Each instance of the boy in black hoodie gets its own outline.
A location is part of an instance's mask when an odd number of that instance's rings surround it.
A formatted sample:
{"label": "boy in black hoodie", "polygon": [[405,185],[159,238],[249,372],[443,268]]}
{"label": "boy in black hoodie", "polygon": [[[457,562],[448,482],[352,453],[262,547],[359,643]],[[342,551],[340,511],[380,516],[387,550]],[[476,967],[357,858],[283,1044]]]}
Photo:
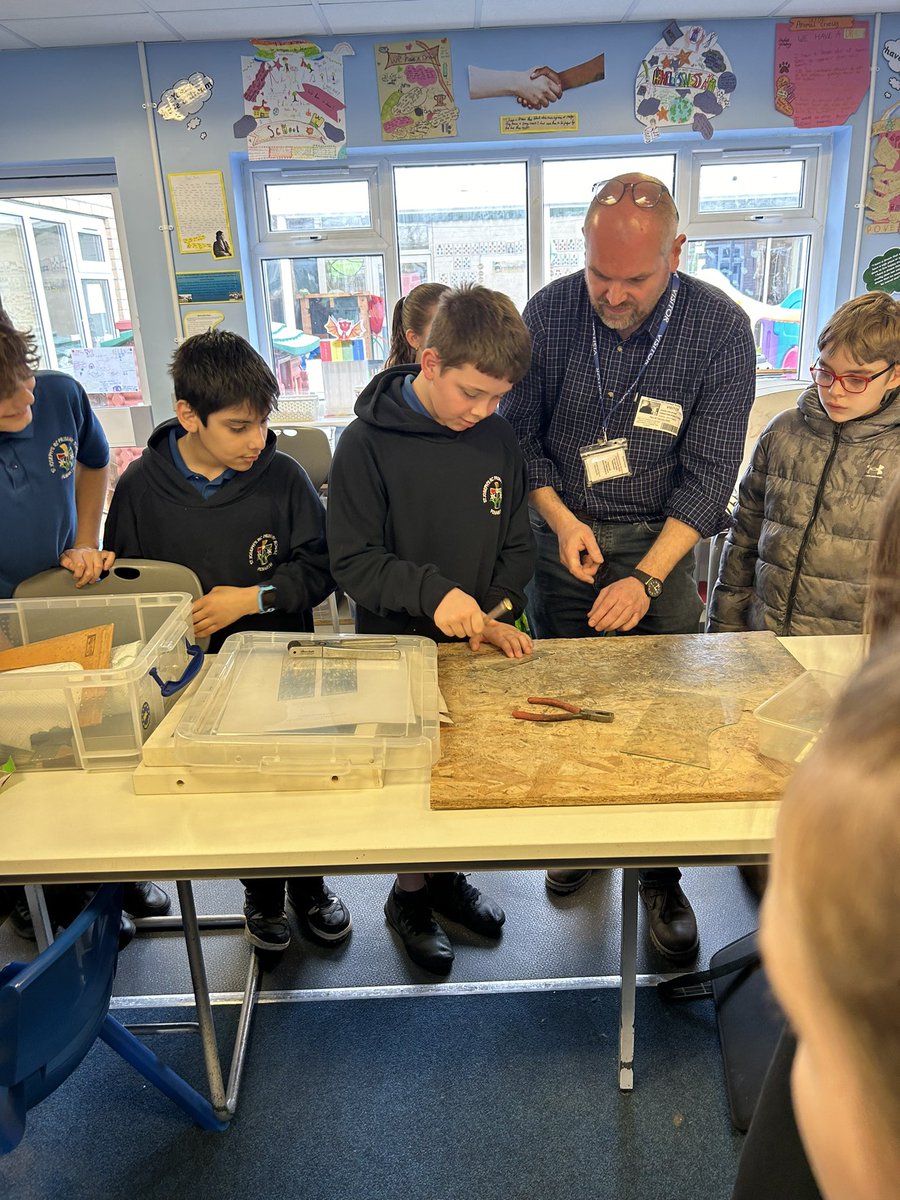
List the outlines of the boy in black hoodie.
{"label": "boy in black hoodie", "polygon": [[[328,566],[323,507],[302,466],[277,451],[267,422],[277,403],[278,383],[266,363],[244,339],[230,332],[212,330],[187,339],[176,352],[171,365],[176,401],[176,417],[155,429],[140,459],[130,464],[115,490],[105,527],[104,544],[120,557],[149,558],[181,563],[196,571],[206,594],[193,605],[194,635],[208,638],[213,653],[231,633],[243,630],[313,631],[312,609],[334,589]],[[306,933],[332,947],[348,936],[352,925],[348,909],[319,876],[289,879],[287,893]],[[285,879],[245,880],[246,939],[259,948],[283,952],[291,940],[284,909]]]}
{"label": "boy in black hoodie", "polygon": [[[360,633],[418,634],[443,642],[466,638],[474,651],[487,641],[512,658],[531,653],[531,640],[509,624],[484,618],[504,597],[512,601],[511,621],[522,612],[535,557],[527,506],[527,484],[522,457],[513,431],[495,411],[502,396],[528,372],[531,355],[530,336],[510,298],[481,286],[447,291],[440,299],[418,365],[403,365],[380,372],[360,395],[355,408],[358,419],[342,434],[333,462],[329,485],[328,526],[332,571],[337,582],[356,602],[356,626]],[[447,935],[434,919],[432,909],[476,932],[498,937],[506,915],[458,872],[399,875],[385,905],[385,915],[415,964],[444,975],[451,969],[454,953]]]}

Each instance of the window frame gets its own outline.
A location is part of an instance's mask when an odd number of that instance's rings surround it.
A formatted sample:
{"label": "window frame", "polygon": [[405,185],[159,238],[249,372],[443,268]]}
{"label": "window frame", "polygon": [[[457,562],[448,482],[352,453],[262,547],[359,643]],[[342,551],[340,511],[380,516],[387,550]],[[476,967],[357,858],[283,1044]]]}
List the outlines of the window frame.
{"label": "window frame", "polygon": [[[524,162],[526,170],[526,244],[528,295],[532,296],[548,282],[544,259],[545,236],[542,188],[543,164],[555,160],[652,157],[654,153],[675,157],[675,201],[681,215],[680,230],[689,240],[749,237],[751,224],[759,236],[810,234],[809,268],[800,351],[801,365],[815,343],[824,255],[824,238],[828,201],[828,177],[824,165],[831,159],[831,134],[791,138],[782,131],[776,136],[723,136],[721,146],[699,148],[695,139],[673,135],[650,145],[635,137],[561,141],[553,146],[491,143],[477,149],[456,149],[450,146],[416,146],[351,153],[334,167],[304,160],[275,164],[264,161],[244,161],[244,192],[247,210],[248,250],[255,282],[253,308],[247,318],[262,354],[271,353],[262,298],[262,258],[320,255],[325,252],[383,255],[385,271],[385,311],[389,314],[400,295],[401,257],[395,215],[394,168],[405,166],[447,166]],[[715,161],[756,162],[798,157],[807,163],[804,178],[804,204],[800,210],[775,210],[758,216],[746,213],[697,213],[699,165]],[[373,230],[326,231],[300,234],[268,231],[263,182],[334,180],[341,177],[369,179]]]}

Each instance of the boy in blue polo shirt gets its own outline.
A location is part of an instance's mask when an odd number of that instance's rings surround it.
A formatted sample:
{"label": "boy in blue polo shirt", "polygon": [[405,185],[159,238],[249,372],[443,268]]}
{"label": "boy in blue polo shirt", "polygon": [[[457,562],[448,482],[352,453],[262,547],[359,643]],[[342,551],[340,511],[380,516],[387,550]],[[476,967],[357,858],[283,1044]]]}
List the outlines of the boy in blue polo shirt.
{"label": "boy in blue polo shirt", "polygon": [[[131,463],[117,486],[106,522],[105,542],[120,555],[182,563],[196,572],[206,593],[192,606],[195,635],[209,638],[214,653],[229,634],[242,630],[313,631],[313,609],[335,588],[329,569],[323,506],[300,464],[276,450],[276,440],[267,423],[277,403],[278,383],[267,364],[242,337],[226,331],[211,330],[186,339],[176,352],[171,365],[177,416],[155,429],[141,458]],[[324,945],[335,946],[349,935],[352,921],[347,908],[319,876],[289,879],[286,892],[305,933]],[[245,936],[251,944],[263,950],[284,951],[291,940],[285,912],[285,879],[245,879]]]}
{"label": "boy in blue polo shirt", "polygon": [[0,562],[0,598],[9,598],[20,581],[59,564],[72,572],[78,588],[94,581],[114,561],[114,554],[98,550],[101,521],[108,480],[109,446],[80,383],[59,371],[36,370],[38,355],[34,335],[19,332],[0,308],[0,492],[5,527],[16,534],[7,540]]}

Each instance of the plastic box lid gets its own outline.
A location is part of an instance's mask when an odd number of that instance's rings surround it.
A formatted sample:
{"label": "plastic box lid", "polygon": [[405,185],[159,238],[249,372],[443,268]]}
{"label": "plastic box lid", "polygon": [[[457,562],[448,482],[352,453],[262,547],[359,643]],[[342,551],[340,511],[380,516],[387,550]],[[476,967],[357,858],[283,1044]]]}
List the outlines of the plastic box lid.
{"label": "plastic box lid", "polygon": [[426,781],[439,754],[439,728],[436,645],[427,638],[249,632],[233,634],[225,641],[199,688],[186,703],[186,711],[175,732],[176,761],[189,766],[271,774],[274,788],[379,787],[387,781]]}
{"label": "plastic box lid", "polygon": [[830,717],[836,700],[846,684],[846,677],[812,669],[803,673],[755,709],[754,714],[759,724],[760,749],[766,755],[791,764],[801,761],[813,744]]}

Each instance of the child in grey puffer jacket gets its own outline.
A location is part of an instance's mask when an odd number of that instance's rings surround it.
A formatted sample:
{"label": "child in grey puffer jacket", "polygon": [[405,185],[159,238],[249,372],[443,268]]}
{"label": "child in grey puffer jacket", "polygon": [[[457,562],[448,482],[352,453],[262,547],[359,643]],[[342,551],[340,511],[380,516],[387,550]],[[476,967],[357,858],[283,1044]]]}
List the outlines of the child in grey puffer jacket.
{"label": "child in grey puffer jacket", "polygon": [[796,409],[776,415],[761,435],[741,484],[711,601],[709,628],[716,633],[769,629],[780,635],[861,633],[868,572],[883,500],[894,477],[900,473],[900,303],[880,291],[854,298],[837,310],[818,337],[819,360],[811,370],[814,384],[800,396]]}

